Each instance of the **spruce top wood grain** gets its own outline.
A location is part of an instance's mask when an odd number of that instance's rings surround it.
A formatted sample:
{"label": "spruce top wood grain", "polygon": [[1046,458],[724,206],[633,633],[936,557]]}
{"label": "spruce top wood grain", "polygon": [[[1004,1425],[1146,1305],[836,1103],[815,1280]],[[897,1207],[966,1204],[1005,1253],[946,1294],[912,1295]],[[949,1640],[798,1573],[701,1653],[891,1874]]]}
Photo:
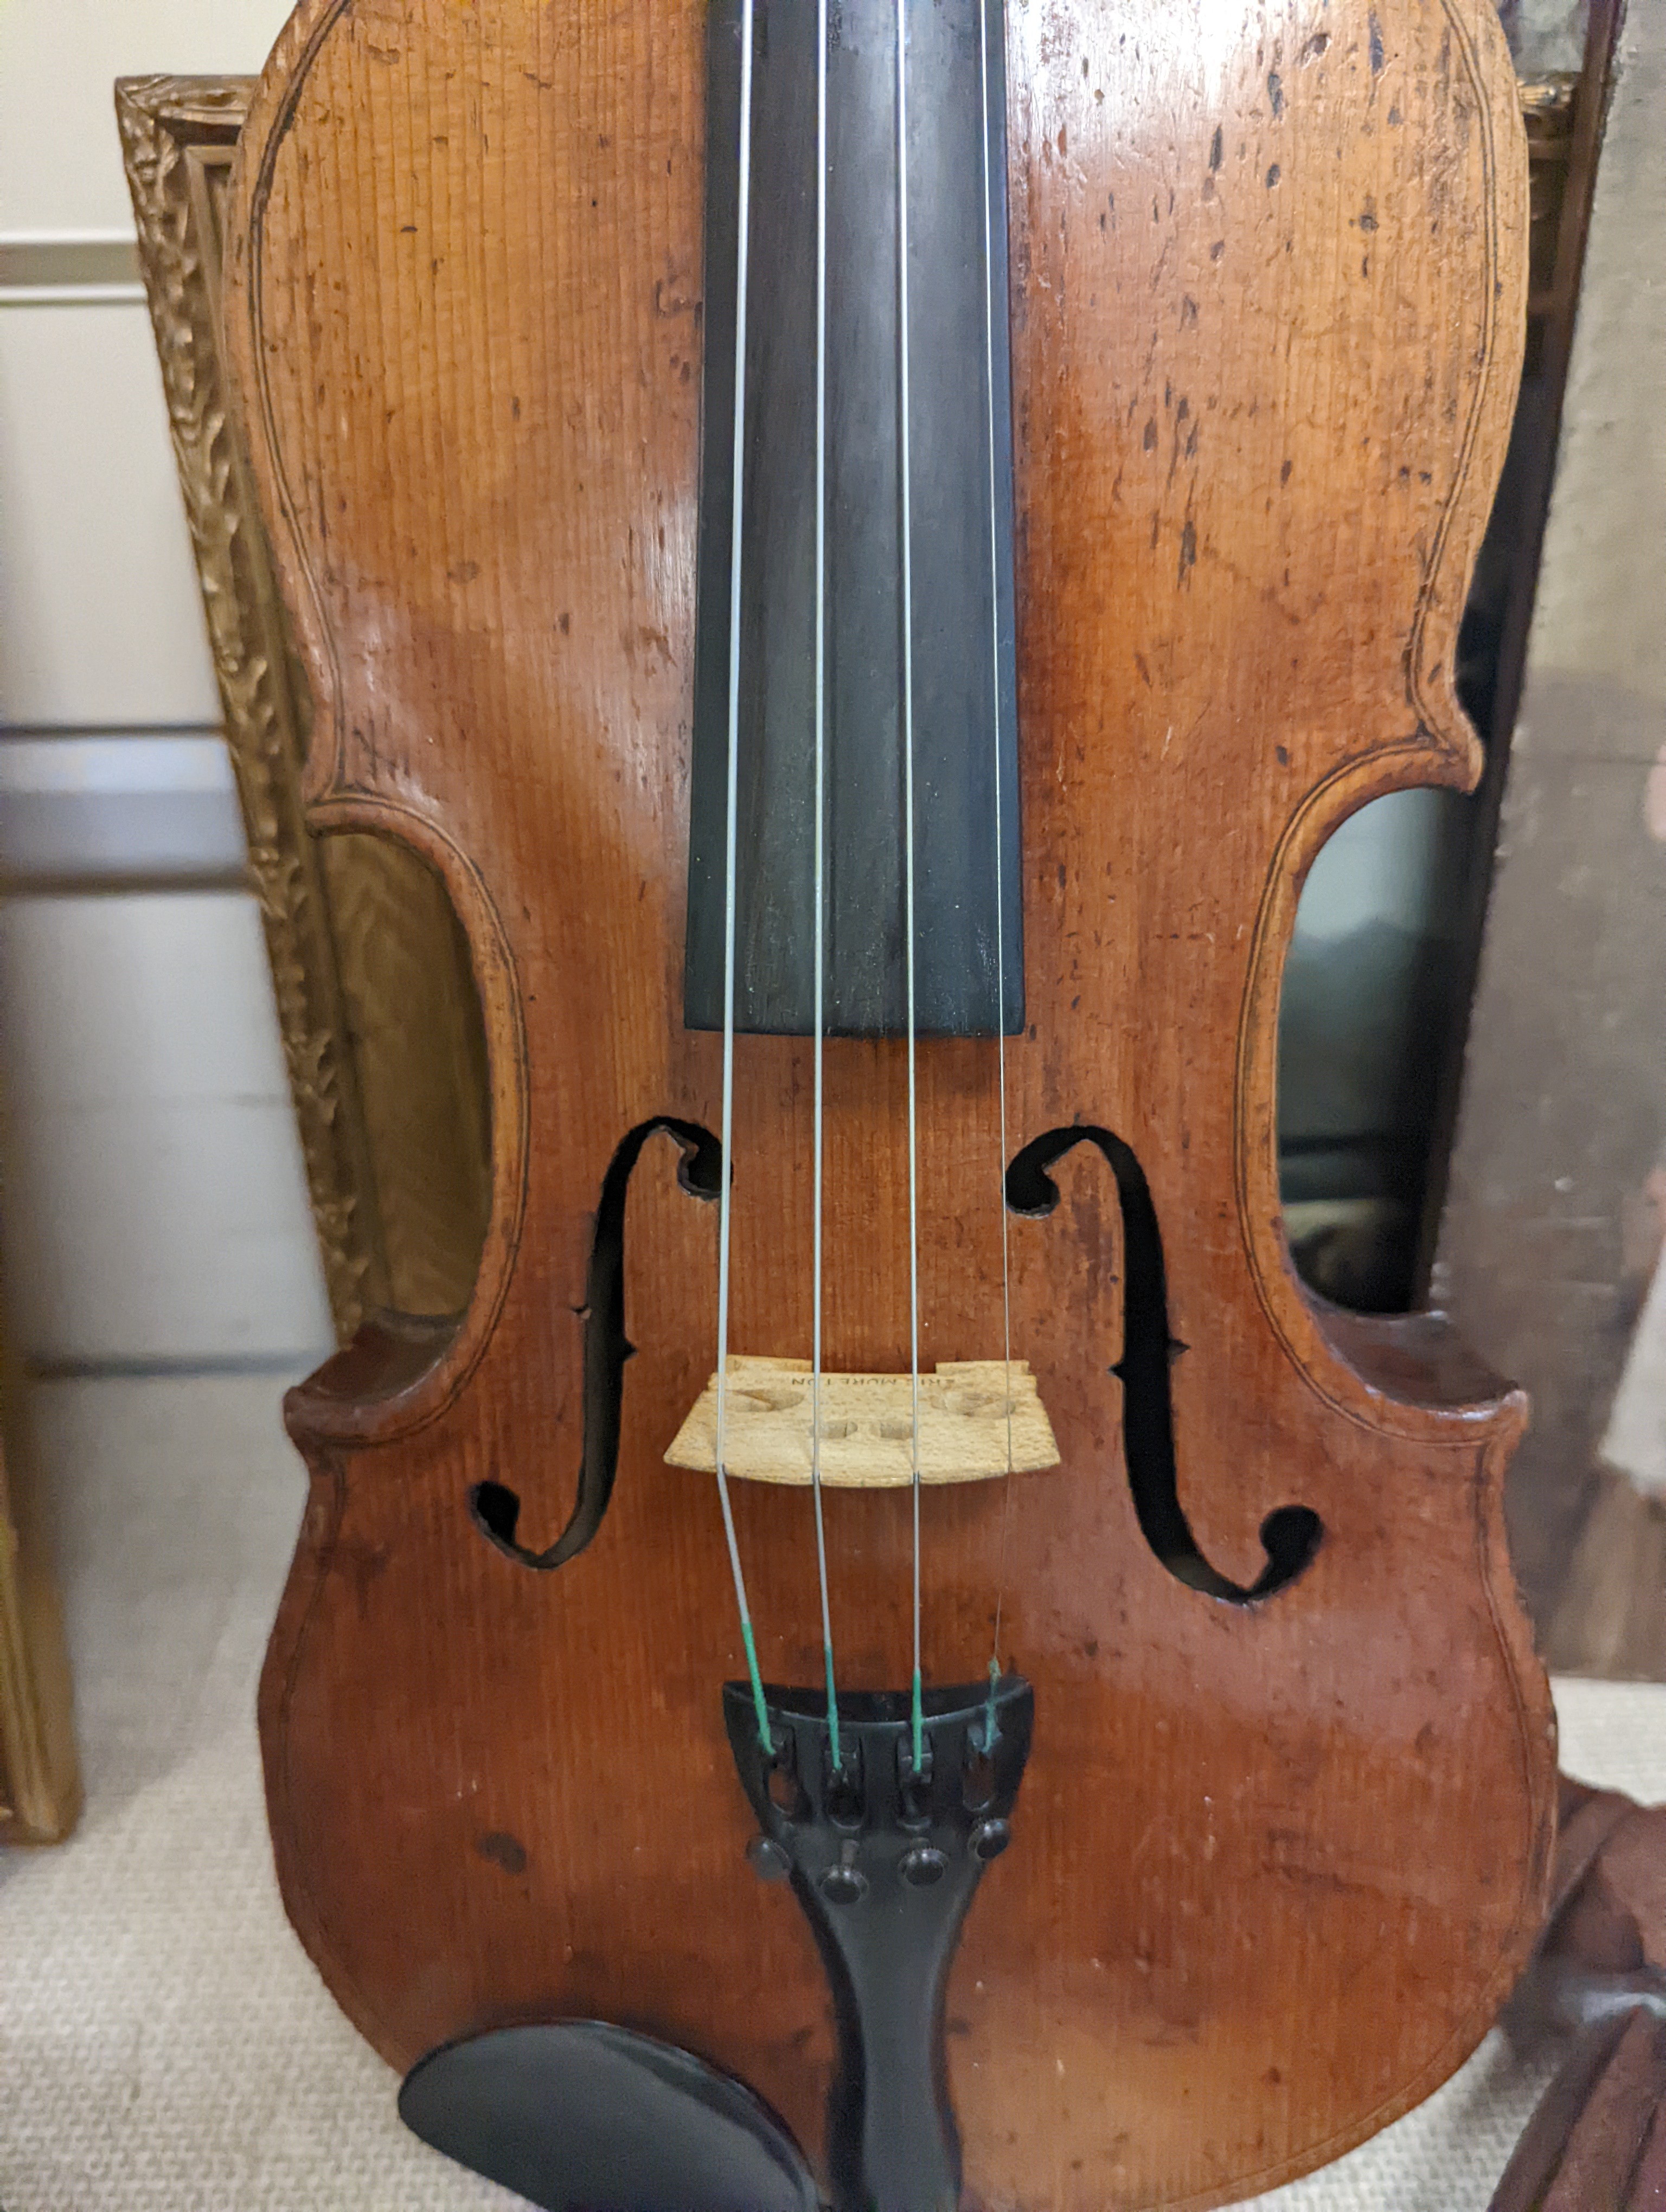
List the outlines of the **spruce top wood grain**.
{"label": "spruce top wood grain", "polygon": [[72,1691],[60,1600],[52,1567],[46,1500],[26,1391],[9,1352],[0,1356],[0,1845],[57,1843],[70,1836],[82,1809],[82,1789],[75,1734]]}
{"label": "spruce top wood grain", "polygon": [[[1499,1489],[1525,1408],[1430,1319],[1345,1319],[1302,1293],[1280,1230],[1272,1101],[1279,978],[1303,873],[1338,820],[1388,788],[1474,781],[1478,754],[1450,687],[1456,623],[1506,438],[1523,341],[1527,169],[1508,58],[1488,0],[1195,0],[1138,9],[1037,0],[1010,14],[1006,44],[1026,1031],[1006,1045],[1007,1158],[991,1040],[934,1039],[918,1048],[921,1361],[985,1358],[1001,1337],[1001,1171],[1009,1194],[1012,1344],[1032,1364],[1061,1464],[923,1499],[923,1652],[933,1683],[979,1681],[1001,1589],[1003,1653],[1035,1689],[1034,1735],[1007,1853],[974,1902],[946,1991],[947,2063],[970,2205],[1099,2208],[1221,2203],[1330,2158],[1428,2093],[1480,2038],[1537,1930],[1553,1819],[1554,1720],[1508,1569]],[[333,1991],[389,2059],[527,2016],[624,2021],[751,2082],[818,2159],[835,2053],[826,1978],[792,1897],[755,1881],[720,1688],[745,1672],[715,1496],[662,1455],[713,1365],[721,1042],[681,1018],[701,377],[706,18],[699,8],[306,0],[272,56],[243,143],[227,309],[252,462],[319,706],[308,767],[313,819],[406,838],[442,872],[471,943],[491,1049],[494,1207],[478,1284],[459,1324],[379,1323],[289,1401],[313,1486],[262,1685],[261,1723],[278,1871],[291,1917]],[[825,1357],[830,1369],[908,1371],[907,1044],[884,1037],[827,1046]],[[798,1358],[810,1348],[812,1044],[736,1042],[733,1347]],[[894,1691],[910,1665],[908,1493],[849,1492],[826,1502],[841,1684]],[[811,1516],[801,1492],[747,1483],[733,1504],[767,1680],[821,1680]],[[617,1481],[583,1434],[589,1362],[619,1375]],[[576,1483],[591,1540],[550,1574],[521,1565],[569,1524]]]}

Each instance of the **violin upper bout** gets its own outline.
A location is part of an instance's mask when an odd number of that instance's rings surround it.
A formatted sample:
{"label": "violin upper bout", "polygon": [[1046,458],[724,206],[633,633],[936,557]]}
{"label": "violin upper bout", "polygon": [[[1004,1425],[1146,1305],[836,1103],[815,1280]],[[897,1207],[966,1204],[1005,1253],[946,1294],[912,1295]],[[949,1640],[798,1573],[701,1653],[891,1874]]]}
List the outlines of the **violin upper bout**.
{"label": "violin upper bout", "polygon": [[556,806],[589,762],[642,772],[641,749],[676,736],[690,697],[701,316],[703,34],[697,11],[460,8],[447,0],[303,0],[272,51],[241,137],[228,218],[225,318],[234,392],[284,594],[313,690],[317,717],[306,781],[314,804],[372,795],[442,824],[465,852],[492,862],[531,799]]}

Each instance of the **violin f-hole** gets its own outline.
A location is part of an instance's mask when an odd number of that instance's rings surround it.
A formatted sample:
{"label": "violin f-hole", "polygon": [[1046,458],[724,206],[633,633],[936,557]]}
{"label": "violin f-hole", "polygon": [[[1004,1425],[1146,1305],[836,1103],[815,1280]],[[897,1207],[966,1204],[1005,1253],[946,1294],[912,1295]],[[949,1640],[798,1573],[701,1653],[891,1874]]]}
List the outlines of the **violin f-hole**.
{"label": "violin f-hole", "polygon": [[526,1567],[550,1571],[578,1555],[597,1534],[611,1498],[617,1466],[624,1364],[634,1351],[624,1328],[624,1220],[629,1180],[646,1143],[658,1133],[672,1137],[682,1152],[678,1180],[686,1192],[709,1203],[721,1193],[722,1153],[719,1140],[700,1124],[662,1115],[635,1125],[618,1145],[604,1176],[595,1217],[583,1312],[584,1340],[581,1459],[575,1504],[556,1541],[538,1553],[515,1540],[520,1502],[516,1492],[494,1480],[477,1483],[469,1492],[469,1510],[475,1524],[496,1547]]}
{"label": "violin f-hole", "polygon": [[1047,1170],[1081,1142],[1095,1146],[1111,1170],[1118,1195],[1123,1238],[1123,1313],[1122,1355],[1110,1369],[1122,1382],[1124,1457],[1138,1523],[1154,1555],[1180,1583],[1210,1596],[1240,1606],[1263,1601],[1292,1583],[1310,1563],[1323,1537],[1323,1525],[1317,1513],[1303,1505],[1281,1505],[1268,1515],[1259,1530],[1268,1564],[1254,1583],[1243,1586],[1222,1574],[1201,1553],[1178,1498],[1170,1367],[1187,1347],[1171,1336],[1168,1317],[1165,1267],[1159,1222],[1147,1179],[1133,1148],[1107,1128],[1074,1124],[1049,1132],[1021,1148],[1006,1170],[1006,1196],[1009,1209],[1023,1216],[1045,1216],[1056,1208],[1061,1193]]}

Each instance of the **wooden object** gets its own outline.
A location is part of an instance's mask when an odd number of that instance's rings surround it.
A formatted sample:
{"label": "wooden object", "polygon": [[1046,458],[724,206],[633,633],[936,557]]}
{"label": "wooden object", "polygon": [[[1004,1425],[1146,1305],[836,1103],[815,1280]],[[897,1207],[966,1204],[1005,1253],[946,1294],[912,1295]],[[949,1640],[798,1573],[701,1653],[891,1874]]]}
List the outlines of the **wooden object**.
{"label": "wooden object", "polygon": [[1596,1790],[1563,1777],[1559,1838],[1545,1931],[1530,1967],[1505,2016],[1512,2040],[1527,2051],[1562,2040],[1563,2057],[1493,2199],[1493,2212],[1653,2212],[1666,2198],[1666,1808],[1643,1808],[1617,1792]]}
{"label": "wooden object", "polygon": [[71,1689],[58,1596],[51,1566],[44,1509],[29,1431],[27,1401],[9,1364],[0,1384],[0,1844],[56,1842],[70,1833],[81,1809],[82,1790],[74,1735]]}
{"label": "wooden object", "polygon": [[320,837],[307,824],[300,776],[312,706],[292,647],[252,487],[227,414],[221,337],[219,271],[227,180],[253,86],[252,79],[155,76],[120,81],[115,100],[178,469],[271,969],[290,1085],[332,1314],[344,1340],[368,1311],[389,1304],[414,1313],[453,1313],[467,1301],[484,1231],[488,1173],[483,1042],[465,947],[438,879],[404,848],[368,836]]}
{"label": "wooden object", "polygon": [[[1481,2036],[1537,1931],[1553,1823],[1554,1722],[1505,1554],[1499,1486],[1525,1408],[1435,1321],[1346,1318],[1302,1292],[1280,1235],[1272,1108],[1279,978],[1304,867],[1342,815],[1401,784],[1474,781],[1480,757],[1450,686],[1456,621],[1509,429],[1524,323],[1527,166],[1512,76],[1490,0],[1288,0],[1123,12],[1055,0],[1012,14],[1007,54],[1027,1030],[1006,1052],[1011,1143],[1057,1139],[1010,1231],[1012,1337],[1031,1356],[1062,1456],[1045,1474],[932,1490],[923,1500],[923,1639],[934,1681],[980,1680],[1000,1594],[1004,1650],[1035,1687],[1036,1730],[1010,1851],[977,1897],[947,1986],[947,2059],[971,2203],[1090,2209],[1221,2203],[1329,2159],[1428,2094]],[[260,1693],[269,1806],[286,1905],[331,1990],[392,2061],[497,2021],[622,2016],[743,2076],[817,2155],[835,2056],[824,1970],[792,1898],[755,1882],[718,1686],[743,1667],[716,1498],[663,1455],[714,1351],[715,1218],[721,1043],[680,1021],[699,412],[703,10],[306,0],[277,46],[246,130],[230,234],[227,321],[256,479],[319,708],[306,769],[311,819],[404,838],[441,873],[469,939],[491,1048],[492,1210],[477,1285],[455,1328],[372,1329],[288,1401],[313,1487]],[[887,1039],[828,1048],[825,1358],[832,1368],[895,1372],[908,1364],[907,1047]],[[921,1358],[984,1354],[1001,1317],[1001,1125],[994,1045],[939,1039],[918,1053]],[[736,1045],[733,1338],[809,1348],[812,1048],[790,1037]],[[1174,1518],[1241,1601],[1276,1508],[1318,1516],[1318,1552],[1258,1602],[1222,1601],[1148,1541],[1120,1448],[1136,1312],[1122,1310],[1142,1183],[1167,1270],[1156,1359],[1172,1401]],[[907,1503],[869,1490],[828,1499],[834,1639],[853,1689],[905,1684],[910,1662]],[[617,1484],[597,1540],[552,1575],[532,1575],[470,1518],[482,1485],[513,1488],[532,1544],[562,1528],[581,1454],[587,1345],[629,1319]],[[768,1678],[822,1679],[808,1501],[762,1483],[736,1486],[735,1524]],[[591,1303],[599,1199],[627,1140],[638,1147],[614,1314]]]}
{"label": "wooden object", "polygon": [[[1031,1473],[1058,1464],[1057,1445],[1027,1362],[984,1361],[939,1362],[934,1372],[920,1377],[919,1455],[921,1481],[933,1485],[991,1479],[1013,1472]],[[733,1478],[807,1486],[812,1481],[812,1362],[730,1355],[724,1462]],[[825,1374],[820,1388],[822,1481],[832,1488],[906,1488],[911,1482],[914,1450],[914,1389],[909,1374]],[[716,1375],[709,1379],[665,1455],[667,1464],[711,1473],[716,1467]]]}

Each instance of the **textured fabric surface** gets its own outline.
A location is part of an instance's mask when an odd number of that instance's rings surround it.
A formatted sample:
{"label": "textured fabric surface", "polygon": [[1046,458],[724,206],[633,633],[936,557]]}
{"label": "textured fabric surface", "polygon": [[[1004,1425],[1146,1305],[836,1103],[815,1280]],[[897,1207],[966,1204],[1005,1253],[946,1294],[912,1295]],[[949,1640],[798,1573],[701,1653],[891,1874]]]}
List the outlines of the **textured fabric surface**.
{"label": "textured fabric surface", "polygon": [[[0,2203],[6,2212],[468,2212],[519,2201],[451,2167],[404,2132],[393,2111],[393,2079],[337,2013],[285,1923],[271,1870],[252,1719],[253,1683],[300,1514],[300,1471],[277,1425],[277,1381],[264,1376],[229,1381],[55,1383],[40,1393],[76,1680],[88,1807],[79,1835],[60,1850],[0,1855]],[[1256,2204],[1269,2212],[1482,2212],[1541,2087],[1495,2037],[1427,2104],[1347,2160]],[[1666,1798],[1666,1688],[1559,1684],[1565,1766],[1645,1798]]]}

